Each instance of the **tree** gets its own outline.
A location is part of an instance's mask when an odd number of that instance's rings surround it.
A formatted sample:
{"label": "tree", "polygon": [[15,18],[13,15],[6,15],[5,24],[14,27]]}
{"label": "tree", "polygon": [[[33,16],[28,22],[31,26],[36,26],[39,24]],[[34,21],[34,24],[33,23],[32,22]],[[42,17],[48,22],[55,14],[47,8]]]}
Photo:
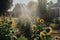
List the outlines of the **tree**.
{"label": "tree", "polygon": [[[45,17],[47,10],[47,0],[38,0],[38,4],[39,2],[38,7],[38,15],[43,18],[44,15]],[[42,15],[43,15],[43,16],[42,17]]]}
{"label": "tree", "polygon": [[11,6],[12,6],[12,1],[14,0],[0,0],[0,15],[2,15],[5,11],[6,13]]}
{"label": "tree", "polygon": [[51,1],[47,3],[48,7],[52,6],[54,3]]}
{"label": "tree", "polygon": [[33,10],[37,8],[38,4],[37,2],[31,1],[30,1],[27,6]]}
{"label": "tree", "polygon": [[50,2],[51,6],[53,3],[51,0]]}

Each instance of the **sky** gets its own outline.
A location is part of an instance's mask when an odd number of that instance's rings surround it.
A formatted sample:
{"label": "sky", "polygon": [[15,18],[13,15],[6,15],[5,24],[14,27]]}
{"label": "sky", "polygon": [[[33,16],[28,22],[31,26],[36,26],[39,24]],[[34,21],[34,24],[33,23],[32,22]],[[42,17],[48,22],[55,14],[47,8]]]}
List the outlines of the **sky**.
{"label": "sky", "polygon": [[[31,0],[13,0],[13,2],[14,4],[19,3],[27,3]],[[47,0],[49,1],[53,1],[54,3],[58,1],[56,0]],[[37,0],[35,0],[35,1],[36,1]]]}
{"label": "sky", "polygon": [[55,3],[58,1],[56,0],[50,0],[48,1],[53,1]]}
{"label": "sky", "polygon": [[[13,0],[13,5],[10,10],[12,10],[15,6],[17,3],[25,3],[26,4],[30,1],[32,0],[30,0]],[[56,0],[47,0],[49,1],[53,1],[55,3],[58,1]],[[37,1],[35,0],[33,0],[33,1]]]}

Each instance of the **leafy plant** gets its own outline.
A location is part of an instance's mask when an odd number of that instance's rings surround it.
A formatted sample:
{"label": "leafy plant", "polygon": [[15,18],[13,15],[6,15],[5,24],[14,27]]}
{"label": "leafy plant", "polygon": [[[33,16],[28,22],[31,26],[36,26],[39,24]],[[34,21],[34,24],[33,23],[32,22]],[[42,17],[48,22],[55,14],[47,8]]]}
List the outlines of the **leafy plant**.
{"label": "leafy plant", "polygon": [[[13,28],[15,24],[13,24],[13,21],[12,18],[9,18],[9,17],[3,17],[4,16],[0,17],[0,39],[3,39],[3,40],[12,40],[12,39],[17,39],[15,32],[13,30],[15,30]],[[12,24],[13,24],[13,25]]]}
{"label": "leafy plant", "polygon": [[44,20],[38,17],[37,16],[36,24],[35,22],[32,26],[32,39],[35,40],[52,40],[51,35],[50,35],[52,31],[52,28],[51,27],[47,27],[47,26],[44,22]]}
{"label": "leafy plant", "polygon": [[19,37],[21,36],[16,36],[19,34],[16,34],[20,31],[19,30],[16,26],[16,24],[14,20],[14,18],[7,17],[3,16],[1,16],[0,19],[0,40],[28,40],[23,36]]}

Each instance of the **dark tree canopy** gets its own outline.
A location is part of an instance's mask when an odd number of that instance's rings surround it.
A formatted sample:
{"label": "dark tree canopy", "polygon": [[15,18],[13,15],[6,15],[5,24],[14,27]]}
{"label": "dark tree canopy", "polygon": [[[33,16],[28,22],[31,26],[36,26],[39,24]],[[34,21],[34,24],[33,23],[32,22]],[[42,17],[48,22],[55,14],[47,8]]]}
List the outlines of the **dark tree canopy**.
{"label": "dark tree canopy", "polygon": [[7,11],[12,5],[12,1],[14,0],[0,0],[0,16],[2,12],[3,13]]}

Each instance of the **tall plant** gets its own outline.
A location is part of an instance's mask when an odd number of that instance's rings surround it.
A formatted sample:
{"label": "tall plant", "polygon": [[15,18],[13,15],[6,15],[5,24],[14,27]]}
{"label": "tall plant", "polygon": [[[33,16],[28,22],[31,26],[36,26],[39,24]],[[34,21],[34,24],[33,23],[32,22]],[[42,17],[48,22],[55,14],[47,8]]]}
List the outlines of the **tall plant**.
{"label": "tall plant", "polygon": [[52,40],[51,36],[52,28],[51,27],[47,27],[47,26],[44,22],[44,20],[38,17],[37,18],[36,24],[35,22],[32,26],[32,39],[35,40]]}

